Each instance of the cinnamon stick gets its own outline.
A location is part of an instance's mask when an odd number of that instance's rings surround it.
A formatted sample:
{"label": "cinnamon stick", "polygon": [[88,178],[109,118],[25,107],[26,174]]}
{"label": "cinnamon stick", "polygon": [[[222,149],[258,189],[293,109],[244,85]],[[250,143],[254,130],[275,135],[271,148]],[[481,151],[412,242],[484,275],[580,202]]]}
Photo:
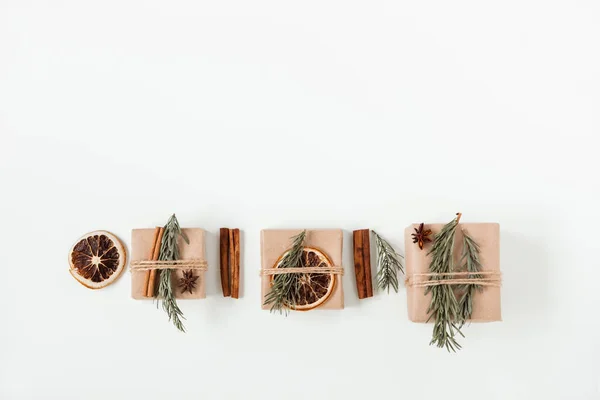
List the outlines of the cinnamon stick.
{"label": "cinnamon stick", "polygon": [[230,268],[231,276],[230,274],[231,290],[231,297],[238,299],[239,297],[239,286],[240,264],[240,232],[238,228],[231,230],[232,234],[229,239],[233,238],[233,250],[230,254],[231,259],[230,264]]}
{"label": "cinnamon stick", "polygon": [[[157,270],[150,270],[150,278],[146,290],[146,297],[154,297],[155,293]],[[160,227],[157,239],[154,246],[153,253],[151,260],[155,261],[159,259],[161,245],[164,232],[164,227]]]}
{"label": "cinnamon stick", "polygon": [[371,270],[370,237],[370,231],[371,230],[367,229],[362,230],[363,240],[362,239],[363,247],[363,255],[364,277],[366,285],[366,297],[373,297],[373,290]]}
{"label": "cinnamon stick", "polygon": [[[154,251],[156,244],[157,239],[160,231],[160,227],[156,227],[154,233],[153,239],[152,242],[152,246],[149,253],[148,260],[153,260]],[[150,279],[151,271],[146,269],[145,273],[144,282],[144,296],[147,296],[147,289]]]}
{"label": "cinnamon stick", "polygon": [[228,250],[229,266],[229,282],[231,296],[233,293],[233,279],[234,259],[235,245],[234,238],[234,234],[233,229],[229,229],[228,234],[229,232],[229,246]]}
{"label": "cinnamon stick", "polygon": [[230,275],[230,264],[229,266],[230,258],[229,254],[230,240],[230,230],[227,228],[220,228],[220,269],[222,289],[224,298],[231,296],[231,289],[229,277]]}
{"label": "cinnamon stick", "polygon": [[366,296],[366,282],[364,278],[363,256],[363,252],[362,241],[363,237],[360,230],[354,230],[353,233],[353,243],[354,261],[356,282],[357,288],[358,298],[363,300]]}
{"label": "cinnamon stick", "polygon": [[370,229],[354,230],[353,233],[353,245],[356,283],[357,285],[358,298],[362,299],[373,296],[372,278],[371,274],[370,255]]}

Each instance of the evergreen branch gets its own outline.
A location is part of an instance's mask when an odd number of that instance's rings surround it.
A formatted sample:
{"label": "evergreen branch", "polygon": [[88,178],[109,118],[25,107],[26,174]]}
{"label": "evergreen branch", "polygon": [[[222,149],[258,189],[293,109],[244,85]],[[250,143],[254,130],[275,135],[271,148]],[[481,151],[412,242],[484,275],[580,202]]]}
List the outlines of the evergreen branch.
{"label": "evergreen branch", "polygon": [[[174,326],[180,331],[185,332],[185,328],[181,319],[185,319],[182,312],[177,303],[172,285],[172,269],[163,269],[160,274],[160,279],[158,291],[158,296],[161,300],[163,310],[167,313],[169,320],[173,322]],[[179,249],[177,243],[178,236],[182,237],[189,244],[189,239],[181,229],[174,213],[164,227],[164,232],[159,255],[159,260],[164,261],[173,261],[179,259]]]}
{"label": "evergreen branch", "polygon": [[[470,272],[474,273],[466,276],[466,279],[476,279],[481,278],[481,275],[476,273],[481,271],[481,265],[479,257],[480,250],[479,246],[471,236],[469,236],[467,232],[463,230],[463,248],[461,260],[461,271]],[[483,291],[483,286],[476,284],[464,284],[462,285],[458,285],[458,288],[462,294],[459,303],[459,316],[460,326],[464,325],[465,322],[471,318],[473,309],[473,298],[476,291]]]}
{"label": "evergreen branch", "polygon": [[[434,318],[434,327],[430,344],[434,344],[439,348],[445,347],[449,351],[455,351],[461,348],[460,344],[454,339],[457,333],[464,337],[456,323],[460,318],[460,310],[459,305],[451,285],[436,285],[425,288],[425,294],[431,293],[431,301],[427,311],[429,315],[428,321]],[[445,225],[439,233],[435,235],[435,239],[431,249],[427,254],[432,256],[429,268],[429,272],[442,274],[452,272],[454,268],[453,257],[454,240],[456,231],[461,215],[459,212],[456,218],[449,223]],[[429,280],[437,280],[446,279],[444,276],[432,276]]]}
{"label": "evergreen branch", "polygon": [[172,288],[172,269],[165,269],[161,271],[158,291],[158,295],[161,299],[163,309],[167,314],[169,318],[169,321],[172,321],[175,327],[182,332],[185,332],[185,328],[181,319],[185,319],[182,312],[177,303]]}
{"label": "evergreen branch", "polygon": [[372,231],[375,237],[377,252],[377,284],[380,289],[389,291],[391,286],[397,294],[399,285],[398,278],[398,271],[404,273],[403,265],[401,261],[404,257],[397,253],[389,243],[374,231]]}
{"label": "evergreen branch", "polygon": [[[264,305],[271,305],[270,312],[276,312],[283,313],[287,316],[290,308],[294,308],[297,302],[296,300],[299,296],[298,274],[289,273],[285,274],[274,275],[272,283],[271,289],[265,297]],[[302,258],[306,233],[306,229],[292,238],[293,241],[291,249],[285,254],[277,268],[287,268],[302,267]]]}

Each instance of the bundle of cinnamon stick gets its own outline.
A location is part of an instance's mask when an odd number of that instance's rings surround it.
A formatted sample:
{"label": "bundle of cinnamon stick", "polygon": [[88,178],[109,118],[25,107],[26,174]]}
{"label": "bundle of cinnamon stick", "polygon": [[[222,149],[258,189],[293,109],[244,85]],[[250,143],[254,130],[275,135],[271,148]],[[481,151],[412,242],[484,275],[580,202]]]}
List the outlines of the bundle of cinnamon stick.
{"label": "bundle of cinnamon stick", "polygon": [[370,257],[370,229],[354,230],[353,233],[353,239],[354,257],[355,271],[358,295],[359,299],[373,297],[373,292]]}
{"label": "bundle of cinnamon stick", "polygon": [[[164,232],[164,227],[156,227],[154,233],[153,239],[153,243],[148,259],[155,262],[159,258],[161,245]],[[144,283],[145,293],[144,291],[146,297],[154,297],[156,292],[156,279],[158,271],[156,270],[145,270],[145,276]]]}
{"label": "bundle of cinnamon stick", "polygon": [[220,228],[220,270],[223,296],[226,297],[239,298],[239,288],[240,284],[239,280],[240,272],[240,233],[239,229]]}

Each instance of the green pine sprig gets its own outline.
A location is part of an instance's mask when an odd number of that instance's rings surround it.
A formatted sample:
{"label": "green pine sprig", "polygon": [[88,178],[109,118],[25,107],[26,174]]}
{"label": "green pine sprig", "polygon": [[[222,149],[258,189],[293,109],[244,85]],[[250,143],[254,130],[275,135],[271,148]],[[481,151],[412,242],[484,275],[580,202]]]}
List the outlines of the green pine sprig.
{"label": "green pine sprig", "polygon": [[[460,307],[451,285],[445,285],[428,286],[425,291],[425,294],[431,293],[431,301],[427,311],[429,315],[428,321],[434,318],[434,324],[432,338],[430,344],[434,344],[439,348],[445,347],[449,351],[455,351],[461,348],[460,344],[456,341],[455,336],[459,334],[464,337],[457,323],[460,319]],[[453,257],[454,241],[456,231],[461,215],[459,212],[456,218],[444,226],[440,232],[436,235],[431,249],[428,253],[431,257],[431,262],[429,268],[430,273],[449,273],[453,271],[454,267]],[[447,276],[432,276],[429,280],[438,280],[447,279]]]}
{"label": "green pine sprig", "polygon": [[[172,285],[172,269],[163,269],[160,274],[160,280],[158,290],[158,297],[160,298],[163,310],[167,313],[170,322],[171,320],[175,327],[182,332],[186,332],[182,320],[184,318],[183,313],[179,307],[176,300]],[[181,236],[189,245],[189,240],[187,236],[181,229],[175,214],[173,214],[165,226],[160,249],[159,260],[164,261],[173,261],[179,259],[179,249],[177,243],[178,236]]]}
{"label": "green pine sprig", "polygon": [[[271,289],[265,297],[264,305],[271,305],[270,312],[276,312],[283,313],[287,316],[290,308],[294,308],[299,297],[298,274],[289,273],[291,274],[284,274],[274,275]],[[306,229],[292,238],[293,243],[291,248],[285,255],[279,264],[277,268],[289,268],[302,267],[302,257],[306,235]]]}
{"label": "green pine sprig", "polygon": [[398,274],[400,272],[404,273],[402,261],[404,257],[397,253],[389,243],[374,231],[372,231],[375,237],[377,252],[377,284],[380,290],[387,290],[388,294],[391,286],[395,292],[398,292],[399,283]]}
{"label": "green pine sprig", "polygon": [[[463,230],[463,248],[461,258],[461,271],[473,273],[465,276],[466,279],[477,279],[482,277],[481,275],[476,273],[481,271],[481,263],[479,258],[480,250],[479,246],[471,236],[467,232]],[[483,285],[473,284],[465,284],[456,286],[462,294],[459,303],[459,319],[461,327],[468,320],[471,318],[473,309],[473,298],[476,291],[483,291]]]}

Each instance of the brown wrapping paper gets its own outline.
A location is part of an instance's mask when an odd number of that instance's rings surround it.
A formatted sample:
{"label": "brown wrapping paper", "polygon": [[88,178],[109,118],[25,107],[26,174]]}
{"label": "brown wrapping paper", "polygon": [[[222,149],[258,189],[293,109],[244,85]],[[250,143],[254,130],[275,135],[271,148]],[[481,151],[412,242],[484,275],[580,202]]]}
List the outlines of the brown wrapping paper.
{"label": "brown wrapping paper", "polygon": [[[454,253],[455,263],[459,262],[462,251],[462,242],[463,238],[462,229],[468,232],[480,246],[480,259],[482,266],[482,271],[500,272],[499,252],[500,240],[499,223],[461,223],[456,231]],[[488,322],[501,320],[501,306],[500,287],[486,286],[482,292],[477,291],[473,299],[473,307],[472,322]],[[420,224],[414,224],[406,228],[405,233],[406,274],[407,278],[413,274],[428,273],[431,257],[427,253],[432,244],[426,244],[425,250],[420,250],[417,244],[413,243],[411,235]],[[408,316],[412,322],[426,322],[428,318],[427,312],[430,302],[431,294],[425,295],[425,287],[413,287],[406,285],[407,294]],[[445,224],[427,224],[425,229],[431,229],[434,235],[438,233]]]}
{"label": "brown wrapping paper", "polygon": [[[268,269],[273,268],[280,256],[292,246],[292,237],[302,232],[302,229],[286,230],[269,230],[261,230],[261,251],[262,269]],[[305,242],[305,246],[317,248],[327,254],[336,267],[342,267],[342,257],[343,235],[342,231],[337,229],[324,229],[320,230],[307,230]],[[315,309],[344,309],[343,283],[343,275],[339,274],[336,277],[336,282],[333,291],[327,300]],[[265,296],[269,292],[272,276],[264,275],[261,278],[262,309],[270,309],[270,305],[264,305]]]}
{"label": "brown wrapping paper", "polygon": [[[178,243],[180,254],[180,259],[184,260],[197,259],[205,260],[205,230],[197,228],[182,228],[182,231],[189,237],[189,245],[184,240],[179,236]],[[153,245],[154,228],[148,229],[132,229],[132,236],[131,260],[136,261],[149,260],[149,254]],[[205,271],[197,270],[194,273],[200,277],[196,282],[196,287],[192,294],[188,292],[182,293],[179,287],[179,279],[183,277],[183,271],[175,269],[172,273],[172,278],[173,288],[177,299],[201,299],[206,297],[205,284]],[[144,296],[145,270],[132,270],[132,297],[139,300],[141,299],[148,300],[153,298]],[[157,285],[159,280],[159,276],[157,276]]]}

